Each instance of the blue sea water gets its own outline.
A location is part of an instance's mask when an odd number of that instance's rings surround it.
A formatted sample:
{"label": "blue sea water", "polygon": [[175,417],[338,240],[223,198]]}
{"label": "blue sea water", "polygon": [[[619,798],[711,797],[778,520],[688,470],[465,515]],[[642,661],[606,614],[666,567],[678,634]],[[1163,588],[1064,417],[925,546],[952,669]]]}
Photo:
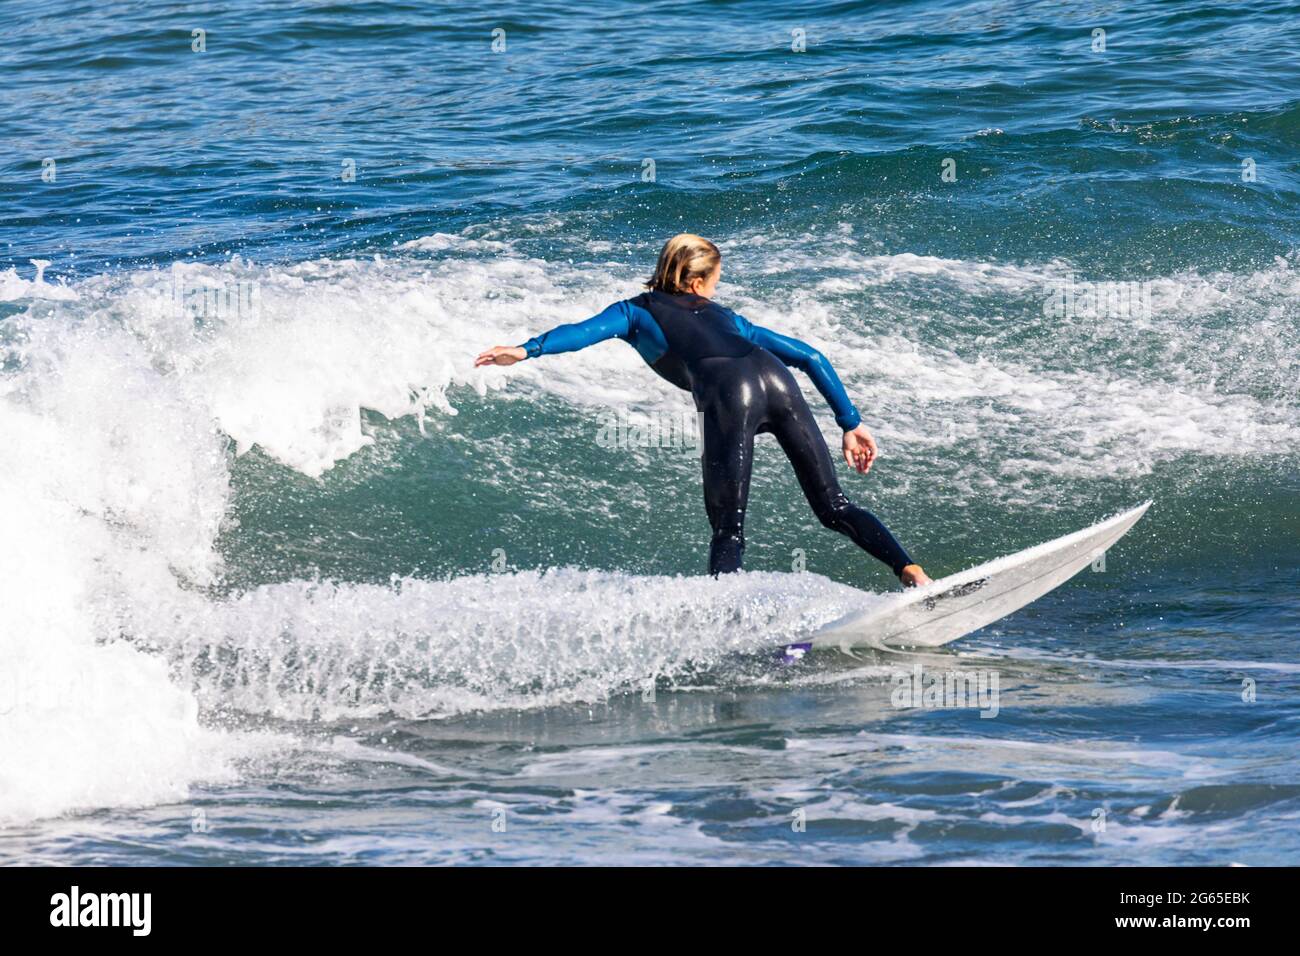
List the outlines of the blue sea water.
{"label": "blue sea water", "polygon": [[[1172,2],[606,2],[598,5],[4,0],[0,51],[0,861],[94,863],[1292,864],[1300,861],[1300,217],[1300,4]],[[691,449],[599,440],[611,413],[639,422],[689,419],[691,407],[618,342],[508,369],[473,370],[472,356],[635,294],[665,237],[683,229],[713,237],[725,253],[721,302],[824,350],[883,448],[877,468],[844,481],[936,575],[1049,539],[1151,497],[1152,510],[1099,567],[996,625],[936,652],[822,652],[786,668],[770,652],[894,586],[887,572],[814,521],[776,444],[759,440],[745,574],[717,582],[702,577],[707,530]],[[897,707],[896,681],[919,666],[930,676],[957,668],[998,677],[998,708]]]}

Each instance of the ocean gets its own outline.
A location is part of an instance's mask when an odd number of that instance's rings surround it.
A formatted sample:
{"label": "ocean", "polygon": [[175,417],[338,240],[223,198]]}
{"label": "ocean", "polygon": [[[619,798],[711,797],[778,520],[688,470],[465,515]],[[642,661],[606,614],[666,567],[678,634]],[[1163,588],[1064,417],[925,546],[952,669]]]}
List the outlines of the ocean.
{"label": "ocean", "polygon": [[[611,2],[589,5],[382,2],[5,0],[0,53],[0,862],[98,864],[797,864],[1272,865],[1300,863],[1300,56],[1300,4],[1173,2]],[[690,399],[653,375],[624,343],[478,371],[472,357],[637,294],[664,239],[683,230],[709,236],[725,256],[719,302],[825,352],[881,445],[877,465],[842,481],[936,577],[1073,531],[1150,498],[1151,512],[1094,567],[1022,611],[947,647],[926,652],[826,651],[784,666],[773,651],[896,587],[889,571],[816,522],[772,437],[758,440],[744,574],[711,580]],[[900,680],[960,669],[996,680],[997,707],[898,705]],[[835,422],[807,379],[800,380],[832,443]]]}

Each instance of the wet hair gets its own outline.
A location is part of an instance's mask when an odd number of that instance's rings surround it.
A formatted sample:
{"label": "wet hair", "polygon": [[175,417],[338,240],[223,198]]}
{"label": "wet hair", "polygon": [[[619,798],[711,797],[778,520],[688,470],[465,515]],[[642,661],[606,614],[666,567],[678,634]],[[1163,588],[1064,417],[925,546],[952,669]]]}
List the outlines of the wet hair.
{"label": "wet hair", "polygon": [[653,276],[646,283],[647,289],[673,294],[688,293],[691,282],[696,278],[707,279],[721,262],[721,254],[715,244],[695,234],[681,233],[670,238],[662,247]]}

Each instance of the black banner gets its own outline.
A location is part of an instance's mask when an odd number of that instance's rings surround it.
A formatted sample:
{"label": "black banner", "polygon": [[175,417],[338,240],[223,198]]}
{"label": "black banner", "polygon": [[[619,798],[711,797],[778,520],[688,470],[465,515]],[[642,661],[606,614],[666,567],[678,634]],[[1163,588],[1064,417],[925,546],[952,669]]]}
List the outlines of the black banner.
{"label": "black banner", "polygon": [[[1295,871],[1284,869],[994,869],[990,868],[808,869],[590,869],[140,868],[0,868],[0,912],[11,929],[55,937],[75,933],[82,942],[107,938],[219,943],[375,941],[387,933],[427,933],[432,925],[440,926],[430,945],[441,945],[449,928],[471,935],[486,928],[485,942],[499,943],[502,937],[556,941],[557,917],[562,917],[569,933],[598,929],[647,937],[676,921],[704,922],[731,939],[763,935],[775,925],[827,927],[832,913],[851,920],[865,947],[902,931],[922,947],[931,943],[947,947],[992,931],[1000,935],[1046,930],[1063,943],[1100,937],[1183,944],[1195,936],[1227,946],[1284,930]],[[602,945],[614,945],[616,939],[602,935]]]}

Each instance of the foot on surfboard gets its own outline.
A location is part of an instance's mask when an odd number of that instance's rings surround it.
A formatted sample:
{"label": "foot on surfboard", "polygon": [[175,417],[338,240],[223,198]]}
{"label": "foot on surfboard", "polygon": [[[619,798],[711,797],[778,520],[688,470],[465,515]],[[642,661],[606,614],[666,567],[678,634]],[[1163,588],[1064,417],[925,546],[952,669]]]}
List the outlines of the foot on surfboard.
{"label": "foot on surfboard", "polygon": [[908,564],[900,572],[899,577],[905,588],[915,587],[927,584],[932,583],[932,579],[926,574],[920,565],[916,564]]}

